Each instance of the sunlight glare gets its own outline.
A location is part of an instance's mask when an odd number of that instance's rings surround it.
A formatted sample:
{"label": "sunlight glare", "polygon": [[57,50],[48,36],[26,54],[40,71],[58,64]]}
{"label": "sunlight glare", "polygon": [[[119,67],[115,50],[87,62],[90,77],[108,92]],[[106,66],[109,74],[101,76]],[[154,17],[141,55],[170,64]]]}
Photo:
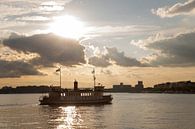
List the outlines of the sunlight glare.
{"label": "sunlight glare", "polygon": [[54,17],[54,22],[49,25],[49,31],[56,34],[67,38],[78,39],[82,37],[83,36],[84,36],[86,30],[84,28],[84,23],[79,20],[75,17],[68,15],[64,15],[66,16]]}
{"label": "sunlight glare", "polygon": [[57,129],[71,129],[75,127],[79,127],[80,129],[81,125],[81,124],[83,121],[81,118],[81,116],[77,110],[75,106],[68,106],[66,107],[60,107],[61,111],[61,116],[62,114],[61,118],[58,118],[59,122],[60,120],[61,122],[57,127]]}

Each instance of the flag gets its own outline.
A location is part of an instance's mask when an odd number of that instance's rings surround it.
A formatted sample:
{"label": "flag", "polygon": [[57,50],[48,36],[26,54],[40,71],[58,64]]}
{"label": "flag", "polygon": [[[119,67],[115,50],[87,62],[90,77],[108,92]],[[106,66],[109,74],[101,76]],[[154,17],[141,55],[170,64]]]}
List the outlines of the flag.
{"label": "flag", "polygon": [[93,69],[92,74],[95,74],[95,69]]}
{"label": "flag", "polygon": [[62,70],[59,68],[55,71],[58,72]]}

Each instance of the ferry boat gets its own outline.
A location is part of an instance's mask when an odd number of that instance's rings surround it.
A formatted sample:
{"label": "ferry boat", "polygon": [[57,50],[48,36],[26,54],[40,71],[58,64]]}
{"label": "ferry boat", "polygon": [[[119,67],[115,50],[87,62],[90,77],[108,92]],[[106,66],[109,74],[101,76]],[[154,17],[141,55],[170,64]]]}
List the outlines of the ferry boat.
{"label": "ferry boat", "polygon": [[39,99],[40,103],[40,105],[85,105],[104,104],[111,104],[112,100],[113,99],[111,95],[104,95],[104,86],[100,85],[96,86],[95,83],[96,78],[95,77],[95,70],[92,71],[94,80],[94,88],[78,88],[78,83],[75,79],[74,84],[74,89],[65,89],[61,88],[61,69],[59,69],[55,71],[60,71],[60,86],[51,86],[50,89],[49,95],[43,96]]}

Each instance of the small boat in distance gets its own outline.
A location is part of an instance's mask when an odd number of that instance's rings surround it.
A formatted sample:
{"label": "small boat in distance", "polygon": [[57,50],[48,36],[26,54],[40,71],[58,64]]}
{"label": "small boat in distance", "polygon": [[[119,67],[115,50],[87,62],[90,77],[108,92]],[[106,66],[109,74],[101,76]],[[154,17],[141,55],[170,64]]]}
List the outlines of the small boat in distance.
{"label": "small boat in distance", "polygon": [[112,100],[113,99],[111,95],[104,95],[104,86],[98,85],[97,87],[95,81],[96,80],[95,73],[95,69],[92,71],[94,80],[94,88],[78,88],[78,83],[75,79],[74,84],[74,89],[65,89],[61,88],[61,68],[59,68],[56,72],[60,71],[60,86],[56,87],[57,86],[50,86],[50,91],[48,96],[43,96],[39,99],[40,103],[40,105],[86,105],[105,104],[111,104]]}

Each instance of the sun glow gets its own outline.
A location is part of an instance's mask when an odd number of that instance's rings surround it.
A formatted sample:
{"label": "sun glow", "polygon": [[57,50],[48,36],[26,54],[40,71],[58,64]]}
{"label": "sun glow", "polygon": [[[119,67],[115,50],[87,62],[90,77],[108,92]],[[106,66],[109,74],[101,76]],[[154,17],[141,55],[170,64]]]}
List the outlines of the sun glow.
{"label": "sun glow", "polygon": [[83,37],[86,32],[85,28],[84,27],[84,23],[79,20],[75,17],[68,15],[64,15],[66,16],[54,17],[54,22],[49,25],[50,26],[49,28],[49,32],[55,33],[56,34],[67,38],[78,39],[82,37]]}

